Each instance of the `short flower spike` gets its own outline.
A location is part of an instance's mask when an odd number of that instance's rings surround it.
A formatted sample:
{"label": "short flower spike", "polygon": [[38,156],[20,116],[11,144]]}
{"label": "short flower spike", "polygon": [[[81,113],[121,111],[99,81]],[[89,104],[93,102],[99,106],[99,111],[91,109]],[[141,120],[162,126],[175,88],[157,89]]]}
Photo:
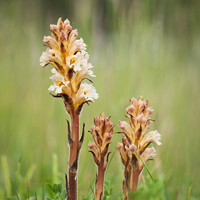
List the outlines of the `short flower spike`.
{"label": "short flower spike", "polygon": [[[131,191],[136,190],[138,182],[139,175],[140,175],[144,167],[143,163],[140,158],[146,163],[148,160],[156,155],[154,147],[147,148],[150,143],[155,143],[161,146],[160,138],[161,140],[161,135],[156,131],[152,131],[147,134],[146,133],[152,120],[151,121],[150,116],[153,112],[153,107],[148,108],[148,100],[142,100],[142,96],[137,100],[134,98],[131,99],[131,104],[126,110],[130,125],[124,121],[119,121],[118,127],[122,129],[125,134],[122,139],[122,143],[117,143],[117,148],[120,153],[122,162],[125,167],[124,173],[124,177],[123,188],[124,198],[126,198],[126,194],[127,188]],[[139,158],[138,153],[140,156]]]}
{"label": "short flower spike", "polygon": [[[95,126],[91,126],[91,131],[94,141],[95,142],[89,142],[88,146],[93,156],[93,159],[98,168],[98,173],[96,182],[95,187],[95,191],[96,199],[101,200],[103,199],[103,192],[104,178],[104,174],[108,164],[108,157],[110,153],[109,151],[108,153],[109,145],[111,142],[112,137],[114,129],[114,127],[112,123],[109,119],[109,118],[104,116],[104,113],[94,119],[94,122]],[[106,162],[104,162],[105,160],[105,156],[106,158]]]}

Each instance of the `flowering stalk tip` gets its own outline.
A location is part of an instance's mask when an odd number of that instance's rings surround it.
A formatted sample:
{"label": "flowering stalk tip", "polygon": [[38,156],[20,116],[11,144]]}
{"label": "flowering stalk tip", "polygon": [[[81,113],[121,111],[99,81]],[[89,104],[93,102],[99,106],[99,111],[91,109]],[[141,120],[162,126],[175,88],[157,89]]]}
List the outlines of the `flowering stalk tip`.
{"label": "flowering stalk tip", "polygon": [[135,191],[137,189],[138,181],[140,175],[144,167],[144,165],[141,159],[146,163],[148,160],[156,155],[156,151],[154,147],[148,148],[149,144],[154,143],[161,145],[160,138],[161,140],[161,135],[156,131],[152,131],[147,134],[145,133],[149,128],[150,123],[153,121],[150,116],[153,112],[153,107],[148,108],[148,100],[142,100],[142,96],[137,100],[134,98],[131,99],[131,105],[126,108],[127,116],[129,120],[129,124],[124,121],[119,121],[118,126],[125,134],[122,138],[122,143],[117,143],[117,149],[119,150],[122,162],[125,167],[124,174],[124,180],[122,186],[124,199],[128,198],[127,197],[127,190],[131,191]]}
{"label": "flowering stalk tip", "polygon": [[87,79],[91,82],[89,78],[84,78],[88,75],[94,77],[93,73],[90,69],[94,67],[88,62],[89,56],[86,51],[86,44],[84,43],[82,38],[77,39],[78,34],[78,30],[73,30],[68,19],[67,18],[63,23],[60,17],[56,25],[50,25],[51,36],[44,36],[43,42],[49,46],[40,58],[40,64],[44,67],[50,64],[54,67],[51,71],[54,75],[50,77],[54,84],[49,87],[49,91],[55,91],[57,97],[62,97],[66,109],[69,114],[71,114],[73,108],[78,116],[81,110],[84,103],[88,102],[92,102],[99,97],[97,93],[96,94],[96,89],[91,85],[93,84],[82,83],[83,79]]}
{"label": "flowering stalk tip", "polygon": [[[95,118],[94,121],[95,126],[91,126],[91,131],[94,141],[95,142],[89,142],[88,146],[93,156],[93,159],[98,168],[98,173],[96,182],[95,187],[95,191],[96,199],[98,200],[102,200],[103,198],[103,190],[104,178],[104,174],[108,164],[108,160],[109,154],[112,152],[108,152],[109,146],[111,142],[112,137],[114,129],[114,127],[109,118],[104,116],[104,113],[100,115],[100,116]],[[106,161],[105,163],[105,159],[106,157]]]}

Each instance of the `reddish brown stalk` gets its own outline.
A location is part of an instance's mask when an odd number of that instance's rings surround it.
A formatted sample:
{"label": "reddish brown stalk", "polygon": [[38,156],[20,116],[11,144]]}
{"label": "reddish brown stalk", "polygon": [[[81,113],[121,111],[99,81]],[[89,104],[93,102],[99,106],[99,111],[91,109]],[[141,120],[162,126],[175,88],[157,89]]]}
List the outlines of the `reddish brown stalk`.
{"label": "reddish brown stalk", "polygon": [[[135,165],[130,168],[132,168],[126,179],[123,179],[126,181],[128,188],[128,192],[131,192],[132,193],[136,191],[137,189],[139,178],[140,173],[139,172],[139,167],[137,162]],[[127,198],[126,190],[122,191],[124,192],[123,194],[124,200],[126,200]],[[129,197],[128,196],[128,200],[131,200],[131,197]]]}
{"label": "reddish brown stalk", "polygon": [[71,137],[72,141],[70,145],[70,149],[69,166],[69,195],[68,193],[69,200],[77,200],[77,167],[78,163],[79,145],[79,115],[76,115],[75,111],[74,113],[74,109],[70,110],[72,111],[70,115],[71,121],[71,129],[72,129],[71,133]]}
{"label": "reddish brown stalk", "polygon": [[126,180],[125,178],[122,184],[122,190],[123,196],[123,200],[127,200],[127,189]]}
{"label": "reddish brown stalk", "polygon": [[[139,178],[140,173],[139,172],[139,167],[138,163],[137,163],[132,166],[129,165],[130,168],[128,170],[127,166],[125,167],[124,176],[125,177],[123,182],[122,185],[123,196],[123,200],[127,200],[127,191],[132,193],[136,191],[137,189]],[[128,199],[129,200],[131,200],[130,196]]]}
{"label": "reddish brown stalk", "polygon": [[100,161],[100,165],[98,167],[98,172],[97,179],[95,187],[96,196],[96,200],[102,200],[103,198],[104,178],[105,171],[104,168],[104,158],[105,157],[101,156]]}
{"label": "reddish brown stalk", "polygon": [[137,187],[139,179],[139,167],[137,163],[132,170],[132,175],[131,173],[132,179],[131,188],[131,192],[133,192],[137,190]]}

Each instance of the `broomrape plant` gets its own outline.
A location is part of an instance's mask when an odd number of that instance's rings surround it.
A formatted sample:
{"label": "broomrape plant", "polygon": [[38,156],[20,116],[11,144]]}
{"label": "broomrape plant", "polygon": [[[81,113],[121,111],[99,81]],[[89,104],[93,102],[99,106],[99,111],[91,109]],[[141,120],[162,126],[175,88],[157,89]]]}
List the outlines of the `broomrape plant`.
{"label": "broomrape plant", "polygon": [[[99,116],[99,118],[95,117],[94,122],[95,126],[91,126],[91,133],[93,137],[95,143],[91,142],[89,142],[88,147],[90,148],[90,152],[94,155],[93,156],[94,161],[98,168],[98,173],[95,185],[95,191],[96,199],[101,200],[103,199],[103,193],[104,175],[108,164],[108,160],[109,154],[112,152],[108,152],[109,146],[111,142],[112,136],[114,129],[114,127],[109,118],[104,116],[104,112],[103,114]],[[107,157],[105,163],[104,164],[105,158],[106,157]]]}
{"label": "broomrape plant", "polygon": [[[49,46],[40,58],[41,65],[44,67],[50,64],[55,68],[51,70],[53,74],[50,78],[54,83],[47,89],[51,92],[55,91],[55,94],[49,93],[56,98],[62,98],[66,111],[70,116],[71,122],[67,121],[68,127],[68,141],[70,150],[69,157],[68,175],[66,175],[66,183],[67,199],[71,200],[75,200],[78,198],[77,189],[77,177],[79,153],[84,139],[84,130],[85,124],[83,124],[82,135],[80,139],[79,132],[79,119],[84,103],[88,104],[98,98],[98,94],[92,84],[93,83],[87,76],[95,77],[91,69],[93,66],[88,62],[89,56],[86,51],[86,46],[82,38],[77,39],[78,34],[77,30],[73,30],[68,19],[67,18],[63,23],[60,17],[56,25],[50,25],[51,36],[44,37],[43,42]],[[160,145],[160,135],[157,131],[153,131],[145,135],[149,125],[152,121],[149,117],[153,112],[153,108],[147,108],[148,104],[147,100],[143,101],[141,96],[138,100],[131,98],[131,104],[126,110],[130,125],[126,122],[119,121],[119,128],[121,128],[125,134],[122,138],[122,143],[117,143],[117,148],[120,153],[122,162],[125,167],[124,172],[124,180],[122,185],[123,193],[123,199],[127,199],[127,191],[135,191],[137,188],[139,177],[147,160],[155,156],[155,150],[153,147],[147,148],[150,143],[154,142]],[[98,168],[98,173],[95,185],[95,195],[97,200],[102,200],[104,192],[104,176],[108,163],[108,159],[110,152],[108,152],[109,146],[113,135],[114,127],[109,118],[104,116],[104,113],[94,119],[95,126],[92,126],[90,131],[93,137],[94,141],[89,143],[88,146],[93,156],[93,159]],[[86,80],[90,82],[89,84],[82,81]]]}
{"label": "broomrape plant", "polygon": [[92,102],[99,97],[95,89],[92,84],[82,83],[83,80],[86,79],[92,82],[90,79],[86,78],[87,74],[94,77],[93,73],[90,69],[93,67],[88,61],[89,56],[86,52],[86,46],[84,43],[82,38],[76,39],[78,35],[77,30],[73,30],[68,19],[66,19],[63,23],[60,17],[56,25],[50,25],[51,36],[44,37],[43,42],[50,46],[42,54],[40,61],[43,68],[49,64],[53,65],[52,73],[55,74],[49,78],[53,81],[54,85],[50,86],[49,91],[55,91],[56,95],[51,94],[53,97],[62,98],[64,103],[65,108],[71,119],[71,127],[68,120],[68,139],[70,148],[69,163],[69,169],[68,173],[69,179],[69,185],[66,175],[66,182],[68,194],[68,199],[77,199],[77,174],[78,158],[80,149],[83,142],[84,136],[84,124],[83,127],[82,136],[79,141],[79,116],[81,112],[82,108],[85,103]]}
{"label": "broomrape plant", "polygon": [[127,191],[134,192],[137,188],[139,177],[142,172],[144,165],[148,160],[156,155],[155,153],[156,151],[154,147],[148,148],[149,144],[154,143],[161,145],[160,141],[161,135],[156,131],[152,131],[147,134],[145,133],[149,128],[149,126],[152,121],[149,116],[153,113],[153,108],[147,108],[148,104],[148,100],[142,100],[142,96],[137,100],[134,98],[131,99],[131,105],[126,108],[127,118],[129,119],[130,125],[124,121],[119,121],[118,127],[122,129],[125,136],[122,137],[122,143],[117,143],[117,149],[119,150],[122,162],[125,167],[124,172],[124,180],[122,186],[123,194],[123,198],[127,200]]}

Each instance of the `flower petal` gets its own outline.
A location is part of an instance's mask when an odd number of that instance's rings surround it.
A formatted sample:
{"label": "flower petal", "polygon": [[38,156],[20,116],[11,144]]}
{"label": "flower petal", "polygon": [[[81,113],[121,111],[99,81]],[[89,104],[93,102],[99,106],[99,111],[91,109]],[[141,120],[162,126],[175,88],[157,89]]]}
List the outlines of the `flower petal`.
{"label": "flower petal", "polygon": [[124,150],[123,145],[122,143],[117,142],[117,149],[119,150],[122,162],[125,167],[127,160],[127,158],[126,151]]}
{"label": "flower petal", "polygon": [[132,129],[128,123],[124,121],[120,121],[120,119],[118,124],[119,128],[121,128],[129,139],[133,142],[131,143],[134,143],[134,133]]}
{"label": "flower petal", "polygon": [[107,133],[106,135],[105,133],[105,136],[103,140],[102,147],[101,145],[102,152],[104,149],[107,145],[108,144],[110,143],[112,138],[112,134],[111,133]]}
{"label": "flower petal", "polygon": [[48,44],[48,45],[50,48],[58,50],[59,48],[59,46],[56,40],[49,36],[45,37],[47,36],[44,36],[43,42],[47,44]]}
{"label": "flower petal", "polygon": [[99,158],[99,149],[96,145],[95,143],[90,141],[88,145],[88,146],[93,153],[95,154],[96,158],[100,159]]}
{"label": "flower petal", "polygon": [[140,144],[141,145],[141,149],[146,148],[146,145],[147,147],[150,143],[154,142],[158,144],[159,145],[161,145],[161,142],[159,140],[161,139],[161,135],[157,132],[157,129],[156,131],[152,131],[147,134],[142,140]]}

